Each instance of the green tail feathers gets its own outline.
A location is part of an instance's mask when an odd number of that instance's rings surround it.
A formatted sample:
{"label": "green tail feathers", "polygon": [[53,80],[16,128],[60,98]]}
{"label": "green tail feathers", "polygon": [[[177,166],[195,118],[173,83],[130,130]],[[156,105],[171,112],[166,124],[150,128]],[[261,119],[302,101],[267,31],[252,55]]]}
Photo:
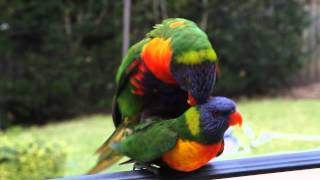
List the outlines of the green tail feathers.
{"label": "green tail feathers", "polygon": [[108,168],[117,162],[121,159],[122,159],[123,155],[113,150],[110,150],[108,153],[108,154],[102,156],[99,161],[92,169],[87,172],[87,174],[94,174],[100,172],[105,169]]}
{"label": "green tail feathers", "polygon": [[107,141],[106,140],[102,146],[97,149],[96,153],[99,154],[99,160],[95,166],[90,170],[89,170],[87,174],[92,174],[97,173],[111,166],[120,160],[123,156],[112,149],[112,145],[117,142],[118,142],[123,138],[125,130],[126,129],[124,125],[122,123],[114,132],[111,136]]}
{"label": "green tail feathers", "polygon": [[126,127],[122,124],[120,124],[110,137],[96,150],[96,153],[101,154],[108,152],[108,151],[112,149],[111,148],[112,144],[119,141],[123,138]]}

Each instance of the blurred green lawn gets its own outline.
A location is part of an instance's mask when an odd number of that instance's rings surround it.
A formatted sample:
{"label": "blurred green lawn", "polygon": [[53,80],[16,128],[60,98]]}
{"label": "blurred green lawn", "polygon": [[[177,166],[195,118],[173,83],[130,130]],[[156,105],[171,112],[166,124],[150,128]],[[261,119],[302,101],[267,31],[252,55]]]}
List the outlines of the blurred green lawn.
{"label": "blurred green lawn", "polygon": [[[320,100],[297,100],[275,99],[267,99],[263,100],[239,101],[238,108],[241,112],[244,118],[244,124],[243,129],[235,128],[235,133],[245,145],[249,145],[249,139],[244,134],[242,130],[247,127],[251,127],[256,136],[263,132],[274,132],[296,134],[307,134],[320,135]],[[26,133],[30,133],[44,138],[65,141],[69,147],[69,151],[65,174],[66,176],[75,175],[80,175],[84,173],[95,163],[96,159],[94,152],[113,131],[113,124],[110,116],[100,115],[95,115],[74,119],[61,123],[54,123],[40,127],[34,127],[26,129]],[[304,150],[320,148],[320,141],[284,140],[274,140],[252,149],[249,153],[241,153],[222,156],[222,158],[230,158],[282,152]],[[110,172],[131,169],[131,166],[121,166],[115,165],[106,172]]]}

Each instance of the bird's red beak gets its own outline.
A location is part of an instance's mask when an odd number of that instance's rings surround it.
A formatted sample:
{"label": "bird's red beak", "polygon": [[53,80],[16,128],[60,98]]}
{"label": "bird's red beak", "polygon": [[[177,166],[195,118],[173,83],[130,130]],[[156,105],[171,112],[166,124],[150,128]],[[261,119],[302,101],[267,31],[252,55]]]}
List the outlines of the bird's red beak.
{"label": "bird's red beak", "polygon": [[188,94],[188,98],[187,103],[191,106],[193,106],[197,104],[196,100],[194,99],[190,92]]}
{"label": "bird's red beak", "polygon": [[229,115],[229,126],[239,125],[241,128],[242,124],[242,117],[240,113],[239,112],[235,112]]}

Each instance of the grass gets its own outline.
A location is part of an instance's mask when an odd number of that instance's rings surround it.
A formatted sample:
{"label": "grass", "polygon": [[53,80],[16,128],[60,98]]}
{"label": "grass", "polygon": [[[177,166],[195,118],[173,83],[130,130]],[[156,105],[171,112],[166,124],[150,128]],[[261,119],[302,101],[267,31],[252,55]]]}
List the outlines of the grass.
{"label": "grass", "polygon": [[[27,129],[25,133],[30,133],[36,136],[40,136],[43,138],[61,141],[64,141],[67,145],[68,158],[65,169],[65,176],[71,176],[85,174],[95,163],[97,158],[94,154],[95,150],[101,145],[108,136],[110,136],[114,128],[112,121],[111,116],[103,115],[95,115],[92,116],[77,118],[61,123],[54,123],[39,127],[34,127]],[[129,169],[129,166],[117,166],[115,165],[106,172],[110,172],[119,171],[125,169]]]}
{"label": "grass", "polygon": [[[303,100],[267,99],[265,100],[240,102],[238,106],[244,117],[245,123],[242,129],[236,129],[235,134],[245,145],[251,147],[251,153],[242,155],[241,154],[235,155],[239,157],[251,155],[255,155],[279,153],[297,151],[320,148],[320,100]],[[268,133],[277,134],[281,133],[286,135],[289,137],[276,139],[256,147],[250,146],[250,137],[246,136],[244,132],[249,128],[253,129],[253,134],[251,138],[255,139],[262,134]],[[302,136],[307,136],[307,138],[302,140],[297,139]],[[316,140],[305,140],[312,137],[316,137]],[[234,155],[229,156],[234,158]],[[299,136],[296,139],[295,136]]]}
{"label": "grass", "polygon": [[[251,147],[251,151],[245,154],[241,153],[237,154],[223,156],[223,158],[229,158],[265,154],[312,149],[320,147],[320,141],[310,141],[277,139],[269,142],[257,147],[253,147],[249,145],[250,140],[245,134],[243,130],[249,127],[253,129],[255,137],[264,132],[274,132],[294,134],[308,134],[319,135],[320,131],[320,100],[296,100],[274,99],[261,100],[241,101],[238,104],[238,108],[241,112],[244,118],[244,125],[242,129],[235,127],[235,134],[245,146]],[[110,116],[102,115],[91,116],[73,119],[62,123],[55,123],[40,127],[34,127],[26,129],[25,132],[46,138],[64,141],[71,147],[68,149],[69,155],[66,167],[65,176],[76,175],[80,175],[86,172],[95,162],[96,158],[93,153],[113,131],[113,124]],[[106,172],[110,172],[129,169],[131,166],[119,166],[115,165]]]}

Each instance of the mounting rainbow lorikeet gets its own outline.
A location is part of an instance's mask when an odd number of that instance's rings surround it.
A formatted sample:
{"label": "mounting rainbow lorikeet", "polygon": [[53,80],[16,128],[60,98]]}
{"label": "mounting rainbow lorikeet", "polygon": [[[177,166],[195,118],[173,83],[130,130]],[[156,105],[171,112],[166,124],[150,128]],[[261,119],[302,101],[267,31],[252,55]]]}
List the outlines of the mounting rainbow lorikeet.
{"label": "mounting rainbow lorikeet", "polygon": [[129,133],[121,140],[112,144],[112,150],[107,154],[102,155],[98,163],[89,173],[94,173],[99,171],[104,167],[104,163],[110,164],[110,162],[115,163],[112,157],[125,155],[131,158],[138,163],[143,164],[144,167],[152,169],[152,163],[161,166],[167,166],[175,170],[188,172],[200,168],[213,158],[219,155],[223,152],[224,146],[223,136],[229,126],[238,125],[242,125],[242,117],[236,110],[236,104],[230,99],[223,97],[210,97],[206,103],[191,107],[187,111],[177,118],[163,121],[152,121],[141,123],[133,128],[131,132]]}
{"label": "mounting rainbow lorikeet", "polygon": [[[129,127],[143,122],[147,119],[155,117],[162,119],[176,118],[180,115],[192,105],[205,102],[212,92],[216,77],[217,61],[217,56],[208,39],[207,35],[193,22],[185,19],[176,18],[164,20],[161,24],[156,25],[154,29],[147,34],[145,38],[131,47],[128,52],[118,70],[116,76],[116,83],[117,87],[113,102],[113,120],[116,127],[114,134],[96,151],[103,157],[111,152],[111,143],[121,140],[125,131]],[[122,157],[120,156],[115,156],[113,162]],[[110,166],[105,163],[104,167]]]}

